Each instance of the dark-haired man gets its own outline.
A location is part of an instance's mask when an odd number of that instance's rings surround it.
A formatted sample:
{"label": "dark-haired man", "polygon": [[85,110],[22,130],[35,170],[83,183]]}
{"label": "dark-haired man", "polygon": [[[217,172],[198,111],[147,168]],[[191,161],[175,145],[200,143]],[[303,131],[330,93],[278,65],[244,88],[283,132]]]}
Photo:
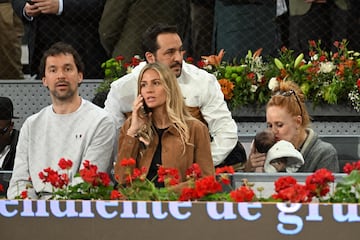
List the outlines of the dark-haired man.
{"label": "dark-haired man", "polygon": [[[212,157],[214,162],[214,166],[231,165],[236,169],[240,169],[246,160],[246,154],[240,143],[238,142],[237,127],[225,102],[223,94],[215,76],[191,64],[185,63],[183,59],[184,50],[182,41],[175,26],[158,23],[149,27],[143,35],[142,45],[145,59],[148,63],[159,62],[169,66],[176,76],[180,86],[186,104],[193,116],[203,121],[207,124],[212,141],[211,144]],[[142,62],[128,74],[111,84],[111,88],[109,93],[105,102],[105,110],[109,111],[114,117],[117,128],[121,127],[132,108],[133,101],[135,100],[137,93],[137,79],[141,70],[146,64],[146,62]]]}
{"label": "dark-haired man", "polygon": [[[77,51],[70,45],[59,42],[51,46],[44,54],[40,64],[40,74],[44,86],[49,89],[52,105],[45,107],[39,112],[26,119],[21,129],[12,176],[7,193],[8,198],[14,198],[20,195],[22,191],[27,190],[27,196],[33,199],[46,198],[52,190],[52,185],[43,183],[38,174],[46,168],[58,169],[58,162],[60,158],[70,159],[74,163],[69,173],[70,183],[77,180],[73,178],[86,160],[97,166],[100,172],[110,171],[115,132],[115,128],[112,117],[104,110],[79,96],[79,86],[83,79],[84,65]],[[34,187],[30,189],[26,189],[29,184]]]}

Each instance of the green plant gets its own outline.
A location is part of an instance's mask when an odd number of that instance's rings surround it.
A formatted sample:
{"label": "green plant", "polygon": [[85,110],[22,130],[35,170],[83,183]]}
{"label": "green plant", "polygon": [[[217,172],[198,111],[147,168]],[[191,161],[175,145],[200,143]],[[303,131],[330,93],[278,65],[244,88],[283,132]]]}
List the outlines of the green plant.
{"label": "green plant", "polygon": [[132,62],[124,62],[124,57],[120,55],[115,58],[111,58],[101,64],[101,67],[104,71],[104,80],[99,86],[96,91],[97,93],[102,92],[107,92],[110,88],[111,83],[114,81],[118,80],[118,79],[126,74],[131,72],[133,68],[139,64],[142,60],[138,55],[134,56],[131,61]]}

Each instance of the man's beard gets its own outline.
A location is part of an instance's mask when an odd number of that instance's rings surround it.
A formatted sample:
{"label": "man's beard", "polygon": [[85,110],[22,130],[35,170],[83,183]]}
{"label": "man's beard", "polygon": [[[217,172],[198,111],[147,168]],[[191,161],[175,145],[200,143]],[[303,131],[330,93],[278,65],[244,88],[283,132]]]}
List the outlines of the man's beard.
{"label": "man's beard", "polygon": [[170,65],[171,70],[173,70],[174,67],[179,67],[179,71],[174,72],[177,78],[181,76],[182,70],[182,63],[180,62],[174,62],[174,63]]}
{"label": "man's beard", "polygon": [[64,93],[65,92],[61,92],[56,90],[51,91],[51,94],[57,99],[63,101],[71,98],[75,95],[75,91],[73,89],[69,89],[69,90]]}

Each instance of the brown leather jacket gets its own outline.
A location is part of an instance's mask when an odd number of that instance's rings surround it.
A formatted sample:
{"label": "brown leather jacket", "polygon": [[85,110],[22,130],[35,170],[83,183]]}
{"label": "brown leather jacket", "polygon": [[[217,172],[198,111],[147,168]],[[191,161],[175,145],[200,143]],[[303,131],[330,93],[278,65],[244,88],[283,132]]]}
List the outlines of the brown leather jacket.
{"label": "brown leather jacket", "polygon": [[[163,133],[162,140],[162,166],[166,168],[177,168],[182,182],[186,181],[186,170],[194,163],[198,163],[202,171],[202,176],[214,175],[214,169],[210,147],[210,139],[207,127],[201,122],[195,119],[187,122],[190,129],[190,135],[189,144],[186,145],[185,153],[183,155],[183,147],[178,133],[175,128],[171,126]],[[158,144],[158,136],[155,136],[153,141],[147,147],[142,156],[140,156],[140,141],[136,138],[127,135],[127,131],[130,126],[130,119],[128,118],[122,127],[120,133],[117,161],[115,168],[115,176],[119,183],[124,183],[124,167],[120,166],[120,161],[125,158],[132,158],[136,159],[136,167],[140,168],[144,167],[148,170],[152,161],[155,152]]]}

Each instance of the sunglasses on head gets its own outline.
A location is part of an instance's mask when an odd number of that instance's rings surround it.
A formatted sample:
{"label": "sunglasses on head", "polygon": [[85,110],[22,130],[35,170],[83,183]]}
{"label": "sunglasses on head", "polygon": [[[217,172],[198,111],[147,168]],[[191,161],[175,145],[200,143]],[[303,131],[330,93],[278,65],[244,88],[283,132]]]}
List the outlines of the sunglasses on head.
{"label": "sunglasses on head", "polygon": [[287,97],[293,95],[295,96],[296,100],[300,110],[300,116],[304,115],[303,114],[303,111],[301,106],[300,101],[295,91],[294,90],[290,90],[288,91],[282,92],[284,91],[279,91],[272,95],[274,96],[278,95]]}

